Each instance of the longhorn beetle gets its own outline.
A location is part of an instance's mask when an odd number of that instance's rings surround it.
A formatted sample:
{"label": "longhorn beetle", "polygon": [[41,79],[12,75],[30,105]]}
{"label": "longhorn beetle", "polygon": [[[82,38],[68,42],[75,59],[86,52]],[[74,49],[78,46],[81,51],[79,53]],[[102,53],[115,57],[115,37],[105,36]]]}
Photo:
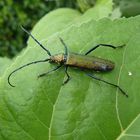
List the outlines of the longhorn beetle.
{"label": "longhorn beetle", "polygon": [[[112,45],[104,44],[99,44],[89,50],[83,55],[82,54],[70,53],[69,54],[68,49],[62,38],[59,37],[60,40],[64,47],[64,53],[53,55],[51,55],[51,52],[40,43],[34,36],[23,27],[21,27],[39,46],[40,46],[40,47],[46,51],[50,58],[45,58],[47,59],[31,62],[26,64],[16,69],[12,72],[9,74],[8,78],[8,82],[10,86],[15,87],[15,86],[10,83],[10,78],[12,74],[25,67],[34,64],[43,62],[42,63],[49,61],[51,63],[57,63],[58,65],[58,66],[51,70],[45,73],[39,75],[38,77],[42,77],[47,75],[52,72],[57,70],[61,67],[64,66],[65,68],[65,73],[67,77],[63,84],[66,84],[70,79],[70,77],[68,73],[68,67],[75,67],[79,68],[86,69],[103,72],[109,71],[113,70],[115,65],[114,62],[104,59],[99,58],[94,56],[89,56],[87,55],[96,49],[101,46],[110,47],[114,49],[118,48]],[[90,74],[85,74],[88,76],[96,80],[101,81],[105,83],[113,86],[119,89],[123,95],[124,94],[127,98],[128,96],[122,89],[119,85],[113,84],[109,82],[99,78],[95,76]],[[125,46],[123,45],[119,46],[117,47],[120,47]]]}

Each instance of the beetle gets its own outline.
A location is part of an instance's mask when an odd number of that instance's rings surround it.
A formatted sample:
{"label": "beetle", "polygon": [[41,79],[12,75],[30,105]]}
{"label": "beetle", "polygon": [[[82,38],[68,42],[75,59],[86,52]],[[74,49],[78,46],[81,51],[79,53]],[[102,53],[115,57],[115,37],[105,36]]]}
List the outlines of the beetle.
{"label": "beetle", "polygon": [[[113,70],[115,65],[112,61],[96,57],[97,56],[89,56],[87,55],[96,49],[101,46],[109,47],[115,49],[119,47],[123,47],[125,45],[123,45],[116,47],[112,45],[106,44],[99,44],[95,46],[86,52],[84,55],[75,53],[70,53],[68,52],[68,48],[67,46],[61,37],[59,37],[60,40],[64,47],[64,53],[59,54],[51,55],[51,52],[40,43],[35,37],[22,26],[20,27],[37,43],[40,47],[46,51],[50,58],[45,59],[28,63],[16,69],[9,74],[8,78],[8,82],[10,86],[15,87],[15,86],[11,84],[10,79],[11,75],[21,69],[25,67],[33,64],[46,62],[48,61],[51,63],[57,63],[58,65],[53,69],[45,73],[39,75],[38,78],[45,76],[52,72],[57,70],[63,66],[65,67],[65,73],[67,77],[63,84],[66,84],[70,79],[71,78],[69,74],[68,73],[68,67],[75,67],[79,68],[83,70],[84,69],[92,70],[102,72],[106,72],[111,71]],[[121,93],[127,97],[129,97],[119,85],[113,84],[109,82],[95,76],[96,75],[88,74],[86,72],[86,75],[94,79],[105,83],[113,86],[117,88],[121,91]]]}

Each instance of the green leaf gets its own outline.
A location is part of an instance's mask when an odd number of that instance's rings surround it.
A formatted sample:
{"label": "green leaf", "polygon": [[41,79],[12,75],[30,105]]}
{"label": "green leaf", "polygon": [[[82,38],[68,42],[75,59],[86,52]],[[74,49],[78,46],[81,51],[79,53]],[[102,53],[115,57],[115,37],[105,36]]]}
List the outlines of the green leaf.
{"label": "green leaf", "polygon": [[[51,128],[51,132],[49,131],[53,139],[107,139],[114,139],[123,132],[123,131],[140,112],[139,105],[139,77],[139,73],[138,75],[140,65],[139,64],[139,39],[140,21],[140,17],[135,18],[110,21],[106,19],[97,22],[93,21],[86,23],[82,25],[78,28],[71,28],[63,33],[63,38],[68,45],[70,51],[81,53],[85,52],[93,45],[101,43],[111,44],[118,45],[126,44],[125,48],[116,50],[112,50],[105,48],[100,49],[95,52],[94,51],[94,55],[100,56],[103,58],[107,58],[116,62],[116,68],[113,72],[105,74],[101,74],[102,78],[113,83],[119,84],[129,95],[128,99],[122,95],[118,90],[108,85],[98,82],[94,80],[89,81],[89,79],[83,74],[75,70],[70,69],[69,72],[72,76],[72,80],[64,87],[62,87],[60,91],[54,107],[50,128]],[[66,33],[69,32],[68,38]],[[124,32],[126,34],[119,34]],[[80,37],[77,35],[80,34]]]}
{"label": "green leaf", "polygon": [[1,56],[0,61],[0,76],[2,76],[7,67],[11,64],[12,60],[9,59],[5,57],[6,58],[2,58]]}
{"label": "green leaf", "polygon": [[102,18],[107,17],[111,14],[112,10],[113,3],[112,0],[98,0],[93,8],[88,9],[83,15],[81,18],[81,21],[83,18],[83,21],[87,21],[91,19],[93,19],[98,20]]}
{"label": "green leaf", "polygon": [[[56,66],[55,64],[44,63],[25,68],[12,76],[11,81],[16,87],[14,89],[7,84],[7,76],[16,68],[28,62],[48,58],[47,54],[37,45],[30,39],[28,43],[28,47],[23,54],[18,57],[13,65],[6,72],[1,81],[0,90],[0,140],[17,140],[21,139],[28,140],[63,140],[61,139],[68,140],[75,139],[80,140],[91,139],[115,139],[120,136],[123,132],[132,122],[140,112],[139,103],[140,94],[139,93],[140,88],[139,84],[140,80],[139,72],[140,66],[139,60],[140,50],[139,44],[140,44],[139,36],[140,24],[140,16],[133,18],[125,19],[125,18],[112,21],[109,19],[103,19],[98,21],[90,20],[79,25],[72,25],[75,19],[79,17],[79,12],[75,17],[75,12],[72,14],[65,10],[57,13],[54,12],[52,17],[48,15],[37,24],[32,33],[40,41],[50,50],[52,54],[63,53],[64,49],[58,38],[59,37],[63,38],[69,49],[69,52],[74,52],[83,54],[93,46],[102,43],[111,44],[117,46],[124,44],[126,44],[125,48],[120,48],[113,50],[109,48],[101,47],[89,55],[93,55],[114,61],[116,65],[115,69],[111,72],[105,73],[95,73],[91,71],[87,71],[88,73],[92,73],[99,77],[116,84],[119,84],[129,96],[129,99],[122,95],[118,89],[90,78],[81,70],[73,68],[69,68],[68,71],[72,78],[66,85],[62,86],[63,81],[66,77],[63,68],[47,76],[37,80],[37,75],[46,72]],[[58,17],[60,18],[54,18],[53,16]],[[68,18],[69,14],[72,15]]]}
{"label": "green leaf", "polygon": [[[42,18],[34,28],[33,32],[32,32],[36,37],[39,40],[47,39],[50,36],[54,34],[58,34],[56,33],[60,31],[64,28],[71,25],[75,20],[81,16],[81,15],[78,11],[67,8],[62,8],[57,10],[56,10],[52,12],[51,12]],[[32,43],[36,44],[33,40],[28,43],[32,42],[31,43],[31,48],[33,44]],[[44,34],[44,36],[40,36],[40,34]],[[29,45],[30,47],[30,44]]]}

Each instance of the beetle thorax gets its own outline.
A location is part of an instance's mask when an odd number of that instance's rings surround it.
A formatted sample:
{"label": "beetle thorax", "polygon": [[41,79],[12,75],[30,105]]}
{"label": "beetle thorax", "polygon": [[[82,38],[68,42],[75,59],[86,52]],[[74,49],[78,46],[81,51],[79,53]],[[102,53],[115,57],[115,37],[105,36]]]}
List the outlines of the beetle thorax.
{"label": "beetle thorax", "polygon": [[64,54],[57,54],[50,57],[51,60],[49,61],[57,63],[61,63],[65,61],[64,56]]}

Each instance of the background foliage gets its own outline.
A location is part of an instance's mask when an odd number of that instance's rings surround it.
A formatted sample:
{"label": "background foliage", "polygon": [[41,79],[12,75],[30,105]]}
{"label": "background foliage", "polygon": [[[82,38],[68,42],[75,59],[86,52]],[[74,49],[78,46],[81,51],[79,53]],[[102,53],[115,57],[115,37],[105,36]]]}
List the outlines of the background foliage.
{"label": "background foliage", "polygon": [[68,1],[63,0],[57,1],[59,0],[54,1],[54,0],[47,1],[43,0],[25,0],[27,1],[21,0],[1,0],[0,3],[0,56],[7,56],[11,57],[14,56],[22,49],[26,46],[27,37],[28,37],[26,33],[21,30],[20,25],[24,25],[28,30],[31,30],[32,28],[39,19],[40,18],[44,15],[50,11],[59,7],[64,7],[62,6],[69,7],[75,7],[74,0],[66,0]]}

